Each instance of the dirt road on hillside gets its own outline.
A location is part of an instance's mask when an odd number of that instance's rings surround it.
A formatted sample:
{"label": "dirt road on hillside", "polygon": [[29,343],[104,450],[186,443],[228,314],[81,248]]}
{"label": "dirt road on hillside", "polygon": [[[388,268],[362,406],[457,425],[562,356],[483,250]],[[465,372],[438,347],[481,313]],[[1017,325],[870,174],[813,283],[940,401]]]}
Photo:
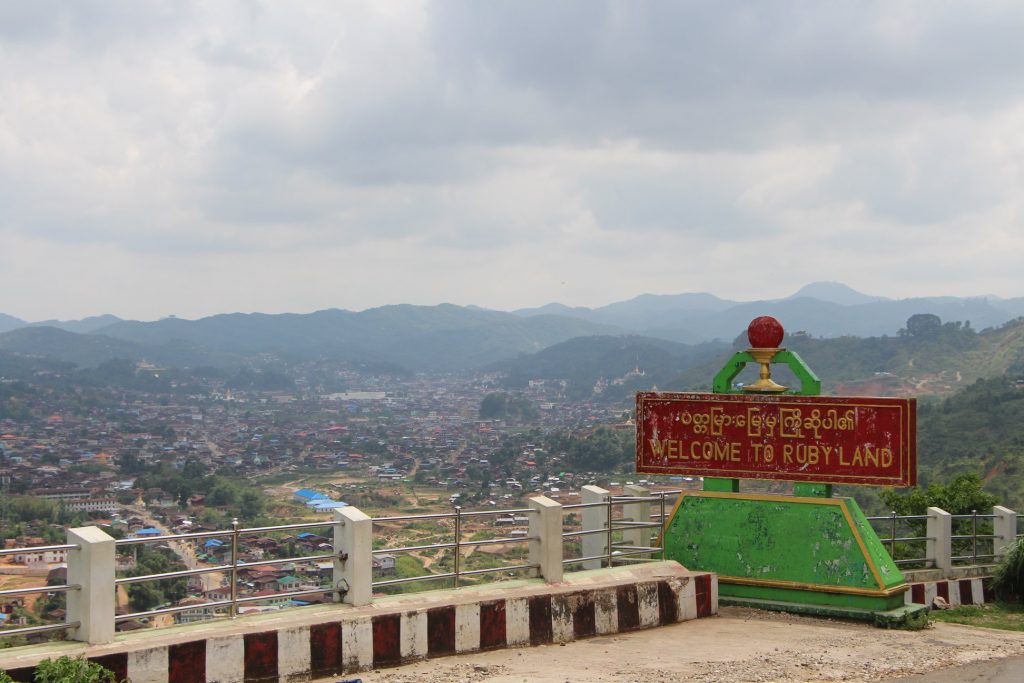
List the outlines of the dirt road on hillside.
{"label": "dirt road on hillside", "polygon": [[[915,679],[921,681],[990,680],[984,676],[991,670],[994,681],[1024,679],[1024,642],[1024,633],[990,630],[940,623],[919,632],[881,630],[869,625],[763,612],[741,608],[722,608],[722,616],[621,635],[601,636],[559,646],[503,650],[432,660],[408,666],[322,680],[361,678],[364,683],[557,683],[620,682],[653,683],[742,681],[762,683],[800,681],[890,681],[933,671],[940,676]],[[965,670],[973,672],[968,678],[959,678]]]}

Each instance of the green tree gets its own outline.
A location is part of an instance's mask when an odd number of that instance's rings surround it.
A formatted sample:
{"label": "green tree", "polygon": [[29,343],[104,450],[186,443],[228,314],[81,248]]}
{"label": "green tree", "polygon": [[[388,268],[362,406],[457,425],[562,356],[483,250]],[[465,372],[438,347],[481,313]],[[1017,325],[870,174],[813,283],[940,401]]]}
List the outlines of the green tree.
{"label": "green tree", "polygon": [[262,495],[257,491],[253,489],[247,489],[242,494],[239,506],[239,516],[247,520],[254,520],[263,512],[264,502]]}
{"label": "green tree", "polygon": [[507,394],[495,392],[486,395],[482,401],[479,410],[479,417],[483,419],[498,419],[504,417],[507,409]]}
{"label": "green tree", "polygon": [[937,336],[942,327],[942,322],[938,315],[921,313],[912,315],[907,321],[906,326],[906,334],[912,337],[923,338],[929,338]]}
{"label": "green tree", "polygon": [[928,507],[937,507],[955,515],[970,514],[973,510],[987,511],[998,502],[995,496],[982,490],[982,483],[978,473],[963,473],[954,477],[948,484],[932,483],[927,488],[915,487],[905,492],[889,489],[881,493],[882,500],[899,515],[925,515]]}

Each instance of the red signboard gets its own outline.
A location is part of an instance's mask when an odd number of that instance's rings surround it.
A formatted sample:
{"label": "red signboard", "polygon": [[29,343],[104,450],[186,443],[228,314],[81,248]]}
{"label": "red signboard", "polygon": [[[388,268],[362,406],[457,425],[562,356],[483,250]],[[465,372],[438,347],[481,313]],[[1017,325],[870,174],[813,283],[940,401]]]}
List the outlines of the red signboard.
{"label": "red signboard", "polygon": [[859,484],[906,487],[916,484],[916,399],[837,397],[750,394],[667,393],[643,392],[637,394],[637,472],[732,478],[752,478],[844,484]]}

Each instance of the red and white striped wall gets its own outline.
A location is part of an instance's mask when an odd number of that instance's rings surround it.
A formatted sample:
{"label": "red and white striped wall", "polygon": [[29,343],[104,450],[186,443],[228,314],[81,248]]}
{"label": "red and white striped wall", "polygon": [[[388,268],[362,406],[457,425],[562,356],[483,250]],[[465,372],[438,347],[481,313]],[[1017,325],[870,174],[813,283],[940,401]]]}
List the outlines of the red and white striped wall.
{"label": "red and white striped wall", "polygon": [[942,598],[949,606],[972,605],[981,605],[992,599],[990,584],[990,577],[942,580],[910,583],[910,589],[905,594],[905,604],[921,604],[932,606],[936,597]]}
{"label": "red and white striped wall", "polygon": [[[270,682],[330,676],[429,658],[492,649],[568,642],[576,639],[654,627],[709,616],[718,613],[717,576],[707,573],[689,572],[671,561],[598,573],[582,581],[551,585],[538,583],[503,591],[498,587],[485,590],[443,591],[380,601],[364,608],[334,607],[335,619],[325,621],[326,608],[311,613],[310,623],[297,623],[294,616],[272,620],[230,623],[219,628],[207,623],[204,630],[190,627],[169,643],[145,647],[125,648],[111,653],[87,651],[86,655],[135,683],[227,683]],[[30,681],[34,667],[26,666],[9,671],[16,681]]]}

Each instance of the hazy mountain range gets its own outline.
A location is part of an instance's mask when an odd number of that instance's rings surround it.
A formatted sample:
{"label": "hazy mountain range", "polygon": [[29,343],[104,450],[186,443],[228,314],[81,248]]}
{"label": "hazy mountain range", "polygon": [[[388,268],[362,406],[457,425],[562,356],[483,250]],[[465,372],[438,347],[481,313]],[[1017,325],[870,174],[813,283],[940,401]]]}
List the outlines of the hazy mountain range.
{"label": "hazy mountain range", "polygon": [[[691,345],[716,340],[730,342],[758,315],[769,314],[778,317],[790,332],[802,331],[820,337],[895,335],[913,313],[932,313],[945,320],[970,321],[975,330],[998,325],[1024,314],[1024,299],[938,297],[895,300],[863,294],[838,283],[812,283],[785,299],[748,302],[729,301],[710,294],[646,295],[596,308],[570,307],[555,303],[538,308],[505,312],[446,304],[435,306],[395,305],[355,312],[333,309],[306,314],[222,314],[195,320],[169,318],[151,322],[126,321],[107,314],[75,321],[25,321],[0,313],[0,353],[45,357],[89,367],[114,357],[140,359],[181,366],[233,364],[264,353],[295,359],[326,357],[334,359],[393,363],[412,370],[442,372],[479,368],[532,353],[578,337],[637,335]],[[671,353],[681,358],[692,356],[673,346]]]}

